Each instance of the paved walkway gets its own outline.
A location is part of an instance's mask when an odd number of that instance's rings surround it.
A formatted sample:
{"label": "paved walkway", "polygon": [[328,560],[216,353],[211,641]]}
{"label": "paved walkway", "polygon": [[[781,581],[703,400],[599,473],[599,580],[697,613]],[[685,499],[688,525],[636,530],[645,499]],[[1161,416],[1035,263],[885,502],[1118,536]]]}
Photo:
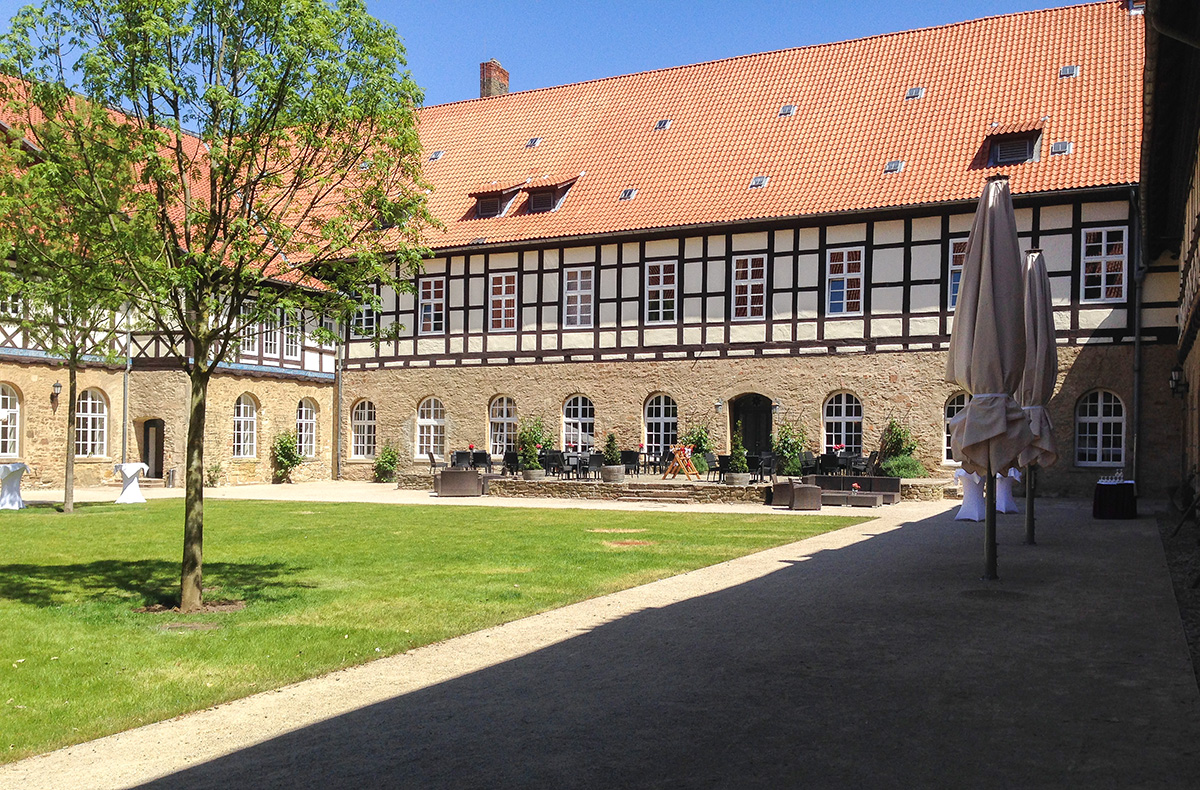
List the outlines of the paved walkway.
{"label": "paved walkway", "polygon": [[928,788],[1185,788],[1200,778],[1200,705],[1154,520],[1094,522],[1082,502],[1045,500],[1040,507],[1039,547],[1024,547],[1021,516],[1000,516],[1000,582],[982,583],[982,525],[954,523],[952,503],[907,503],[883,509],[875,521],[526,619],[286,688],[0,768],[0,787],[295,788]]}

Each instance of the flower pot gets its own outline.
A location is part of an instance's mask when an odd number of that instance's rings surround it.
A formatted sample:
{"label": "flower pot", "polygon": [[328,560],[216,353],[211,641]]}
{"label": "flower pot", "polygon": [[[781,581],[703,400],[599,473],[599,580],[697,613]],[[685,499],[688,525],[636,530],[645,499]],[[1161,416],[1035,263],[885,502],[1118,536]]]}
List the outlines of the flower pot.
{"label": "flower pot", "polygon": [[730,472],[725,474],[725,481],[727,485],[736,486],[749,486],[751,478],[751,473],[734,473]]}
{"label": "flower pot", "polygon": [[601,478],[603,482],[616,483],[623,483],[624,479],[624,465],[614,465],[610,466],[601,466]]}
{"label": "flower pot", "polygon": [[522,471],[522,476],[524,480],[531,481],[544,480],[546,474],[544,469],[526,469]]}

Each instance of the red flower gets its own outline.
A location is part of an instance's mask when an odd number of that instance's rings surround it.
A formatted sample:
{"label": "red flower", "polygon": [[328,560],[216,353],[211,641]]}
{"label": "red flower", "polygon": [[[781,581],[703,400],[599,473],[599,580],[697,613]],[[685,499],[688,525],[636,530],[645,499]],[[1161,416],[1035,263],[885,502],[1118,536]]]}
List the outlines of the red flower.
{"label": "red flower", "polygon": [[475,447],[474,443],[469,445],[469,450],[474,451]]}
{"label": "red flower", "polygon": [[535,444],[536,449],[542,449],[542,445],[541,444],[537,444],[536,446]]}
{"label": "red flower", "polygon": [[852,486],[853,490],[857,491],[860,490],[860,485],[857,483],[853,483]]}

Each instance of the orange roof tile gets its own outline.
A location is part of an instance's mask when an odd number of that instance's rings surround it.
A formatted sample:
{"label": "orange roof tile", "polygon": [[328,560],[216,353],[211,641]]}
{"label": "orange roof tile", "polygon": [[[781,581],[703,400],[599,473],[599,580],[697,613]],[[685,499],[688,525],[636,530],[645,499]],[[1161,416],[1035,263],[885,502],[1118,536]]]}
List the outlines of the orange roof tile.
{"label": "orange roof tile", "polygon": [[[1128,14],[1123,1],[1113,1],[1022,13],[837,43],[785,50],[430,107],[420,110],[420,135],[426,151],[444,150],[442,158],[424,164],[425,177],[435,186],[429,205],[446,229],[426,231],[426,242],[435,248],[457,247],[481,238],[496,243],[854,211],[977,198],[985,177],[995,172],[979,155],[987,137],[997,131],[1042,129],[1044,142],[1073,141],[1074,153],[1005,168],[1015,194],[1137,183],[1140,156],[1143,16]],[[556,212],[474,219],[472,191],[490,181],[513,184],[543,173],[583,173]],[[1062,65],[1080,65],[1078,77],[1059,78]],[[902,172],[884,173],[888,160],[905,160]],[[766,188],[749,190],[752,177],[770,176]],[[923,98],[904,100],[907,88],[925,87]],[[619,202],[620,191],[635,186],[636,198]],[[797,106],[793,117],[778,117],[785,104]],[[668,129],[655,131],[659,119],[672,119]]]}

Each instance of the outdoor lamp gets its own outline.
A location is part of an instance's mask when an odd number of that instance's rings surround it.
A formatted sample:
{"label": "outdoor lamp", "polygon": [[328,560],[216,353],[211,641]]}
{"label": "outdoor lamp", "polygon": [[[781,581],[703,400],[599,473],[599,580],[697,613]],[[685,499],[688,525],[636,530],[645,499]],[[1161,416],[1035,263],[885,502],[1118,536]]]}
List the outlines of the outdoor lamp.
{"label": "outdoor lamp", "polygon": [[60,395],[62,390],[62,386],[60,382],[56,381],[53,385],[51,399],[52,410],[56,411]]}
{"label": "outdoor lamp", "polygon": [[1170,371],[1169,384],[1170,390],[1173,396],[1182,398],[1187,393],[1189,386],[1183,375],[1183,369],[1178,364]]}
{"label": "outdoor lamp", "polygon": [[774,414],[779,412],[781,405],[777,398],[772,402],[772,413]]}
{"label": "outdoor lamp", "polygon": [[714,408],[717,413],[722,412],[723,402],[722,398],[717,398],[714,404]]}

